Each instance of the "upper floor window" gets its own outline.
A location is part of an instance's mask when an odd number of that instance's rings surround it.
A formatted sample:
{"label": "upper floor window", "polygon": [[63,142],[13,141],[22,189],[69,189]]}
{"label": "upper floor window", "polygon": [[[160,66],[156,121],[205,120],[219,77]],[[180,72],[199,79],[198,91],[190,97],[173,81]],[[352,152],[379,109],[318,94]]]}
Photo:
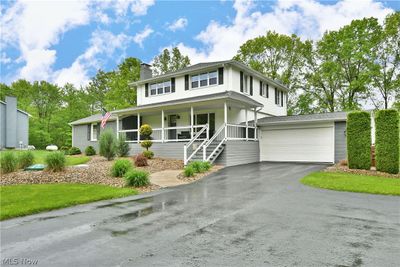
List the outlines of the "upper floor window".
{"label": "upper floor window", "polygon": [[191,76],[191,88],[195,88],[204,87],[217,84],[218,82],[218,76],[217,71],[211,71],[213,72],[204,73],[197,75],[195,75]]}
{"label": "upper floor window", "polygon": [[243,80],[243,92],[247,94],[249,94],[249,77],[248,75],[244,75]]}
{"label": "upper floor window", "polygon": [[269,96],[269,85],[265,83],[262,83],[261,95],[264,97],[268,98]]}
{"label": "upper floor window", "polygon": [[150,85],[150,94],[151,96],[163,94],[170,93],[171,91],[171,81],[163,81],[165,82],[155,83]]}

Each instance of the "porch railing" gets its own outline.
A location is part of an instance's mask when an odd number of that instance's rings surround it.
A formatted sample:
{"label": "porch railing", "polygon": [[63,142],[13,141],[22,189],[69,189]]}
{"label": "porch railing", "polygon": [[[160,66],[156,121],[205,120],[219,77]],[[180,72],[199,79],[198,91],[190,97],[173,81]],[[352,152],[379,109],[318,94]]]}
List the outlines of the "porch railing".
{"label": "porch railing", "polygon": [[[193,157],[203,146],[208,140],[209,135],[208,137],[209,127],[208,124],[204,125],[188,143],[184,145],[184,165],[186,165]],[[202,141],[199,145],[196,141]],[[201,137],[205,135],[205,137],[201,138]]]}
{"label": "porch railing", "polygon": [[[210,139],[203,146],[203,161],[210,161],[210,159],[215,152],[221,147],[226,140],[227,139],[226,132],[227,128],[227,124],[223,124]],[[215,144],[215,149],[213,145],[213,144]]]}
{"label": "porch railing", "polygon": [[228,140],[257,140],[257,127],[253,126],[249,126],[238,124],[226,124],[226,136]]}

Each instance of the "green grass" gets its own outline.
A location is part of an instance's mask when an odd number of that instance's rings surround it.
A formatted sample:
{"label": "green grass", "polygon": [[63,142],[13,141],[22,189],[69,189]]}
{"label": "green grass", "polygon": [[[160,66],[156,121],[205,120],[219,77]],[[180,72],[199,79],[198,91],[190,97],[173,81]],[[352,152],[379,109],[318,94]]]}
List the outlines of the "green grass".
{"label": "green grass", "polygon": [[392,195],[400,195],[400,179],[396,178],[391,178],[344,173],[340,172],[315,172],[301,179],[302,183],[309,186],[333,190],[341,191],[345,191],[365,193],[375,194]]}
{"label": "green grass", "polygon": [[[69,166],[81,164],[83,164],[89,161],[91,157],[80,155],[76,156],[66,156],[66,165]],[[52,153],[51,151],[39,150],[32,150],[32,154],[33,153],[35,158],[34,163],[37,164],[45,164],[45,158],[47,154]],[[0,151],[0,155],[6,151],[10,151],[16,154],[17,155],[23,151],[15,150],[7,150],[5,151]]]}
{"label": "green grass", "polygon": [[37,213],[39,212],[57,209],[84,203],[107,199],[123,197],[139,193],[135,190],[130,188],[117,188],[108,186],[100,185],[72,184],[37,184],[33,185],[20,185],[0,186],[0,204],[1,208],[0,213],[0,220]]}

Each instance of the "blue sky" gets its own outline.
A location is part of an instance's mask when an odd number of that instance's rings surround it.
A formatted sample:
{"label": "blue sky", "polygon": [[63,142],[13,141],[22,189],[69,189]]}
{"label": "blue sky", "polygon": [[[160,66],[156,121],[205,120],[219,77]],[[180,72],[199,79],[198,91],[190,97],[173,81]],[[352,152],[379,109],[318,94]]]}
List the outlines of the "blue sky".
{"label": "blue sky", "polygon": [[304,39],[317,39],[327,30],[335,30],[355,19],[374,16],[381,21],[389,13],[400,9],[400,1],[346,0],[336,1],[294,0],[256,1],[169,1],[139,0],[115,1],[23,1],[1,2],[1,39],[0,43],[1,81],[8,84],[19,78],[30,80],[45,80],[62,85],[69,81],[77,86],[85,85],[98,69],[111,70],[127,56],[137,57],[145,62],[149,62],[164,49],[178,46],[183,53],[189,55],[193,63],[204,61],[227,59],[233,57],[241,44],[247,40],[263,34],[269,29],[285,34],[296,33]]}

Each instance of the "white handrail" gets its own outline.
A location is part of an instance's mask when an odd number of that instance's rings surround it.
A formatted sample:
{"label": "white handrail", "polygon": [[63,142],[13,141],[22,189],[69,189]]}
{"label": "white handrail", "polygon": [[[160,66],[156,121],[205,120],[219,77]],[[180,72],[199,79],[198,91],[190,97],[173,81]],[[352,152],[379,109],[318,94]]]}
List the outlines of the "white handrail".
{"label": "white handrail", "polygon": [[[187,150],[200,136],[204,131],[208,131],[208,124],[207,124],[203,126],[197,133],[188,143],[184,145],[184,165],[186,165],[189,161],[199,150],[207,140],[207,138],[193,151],[189,157],[187,155]],[[198,128],[198,125],[196,125],[197,127],[195,128]],[[194,125],[193,127],[195,127]]]}
{"label": "white handrail", "polygon": [[208,131],[208,124],[206,124],[190,141],[186,144],[186,146],[190,146],[204,131],[206,128]]}
{"label": "white handrail", "polygon": [[209,141],[204,145],[208,147],[213,140],[220,134],[227,124],[223,124],[209,140]]}
{"label": "white handrail", "polygon": [[207,149],[210,144],[221,134],[224,129],[226,131],[227,124],[224,123],[216,132],[210,140],[204,145],[203,146],[203,161],[209,161],[211,157],[220,147],[226,140],[225,135],[224,136],[217,146],[207,158]]}

